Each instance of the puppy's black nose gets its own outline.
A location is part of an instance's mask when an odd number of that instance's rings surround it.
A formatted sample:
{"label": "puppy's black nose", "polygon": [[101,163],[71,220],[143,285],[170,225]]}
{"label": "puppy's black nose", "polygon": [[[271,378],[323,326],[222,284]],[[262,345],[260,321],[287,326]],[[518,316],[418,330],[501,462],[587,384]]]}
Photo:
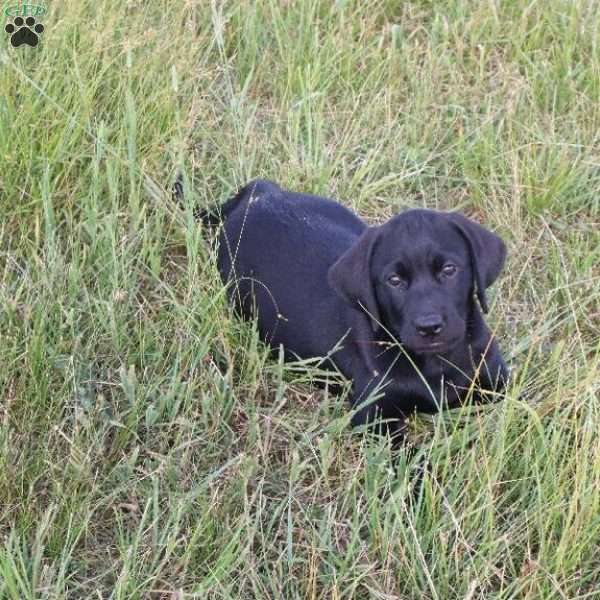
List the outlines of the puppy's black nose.
{"label": "puppy's black nose", "polygon": [[414,322],[416,328],[419,334],[424,337],[438,335],[443,329],[445,325],[445,321],[441,315],[437,314],[427,314],[416,318]]}

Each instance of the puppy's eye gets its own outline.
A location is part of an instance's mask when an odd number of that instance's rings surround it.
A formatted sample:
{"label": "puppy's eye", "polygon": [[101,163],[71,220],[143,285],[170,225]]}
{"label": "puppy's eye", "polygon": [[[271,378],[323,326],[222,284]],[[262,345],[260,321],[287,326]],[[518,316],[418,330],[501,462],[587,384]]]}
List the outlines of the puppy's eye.
{"label": "puppy's eye", "polygon": [[457,268],[455,265],[451,264],[448,264],[444,265],[441,271],[444,276],[449,278],[454,276],[457,272]]}
{"label": "puppy's eye", "polygon": [[387,282],[390,286],[397,287],[401,285],[404,285],[404,279],[397,274],[393,274],[388,277]]}

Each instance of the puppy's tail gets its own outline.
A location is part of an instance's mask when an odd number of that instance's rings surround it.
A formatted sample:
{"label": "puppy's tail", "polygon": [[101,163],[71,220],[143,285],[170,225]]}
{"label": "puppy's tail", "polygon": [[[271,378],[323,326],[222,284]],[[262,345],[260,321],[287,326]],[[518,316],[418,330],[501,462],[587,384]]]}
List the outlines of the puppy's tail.
{"label": "puppy's tail", "polygon": [[[252,196],[281,191],[278,185],[270,181],[257,179],[250,182],[240,189],[237,193],[222,204],[216,204],[210,207],[206,207],[196,206],[193,211],[194,220],[201,223],[208,228],[215,228],[219,226],[236,207],[240,202],[248,196]],[[183,177],[181,172],[179,172],[172,187],[172,199],[182,207],[184,198],[183,189]]]}
{"label": "puppy's tail", "polygon": [[[195,221],[200,222],[207,228],[214,228],[218,226],[222,219],[220,205],[215,205],[208,208],[196,205],[193,210],[192,214]],[[172,186],[172,200],[183,208],[184,200],[183,174],[179,171]]]}

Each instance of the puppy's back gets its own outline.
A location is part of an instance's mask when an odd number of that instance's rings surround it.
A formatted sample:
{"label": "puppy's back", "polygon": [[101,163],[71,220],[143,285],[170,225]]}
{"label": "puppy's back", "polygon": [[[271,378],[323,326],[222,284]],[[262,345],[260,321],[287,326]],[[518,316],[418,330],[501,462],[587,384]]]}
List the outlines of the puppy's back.
{"label": "puppy's back", "polygon": [[[218,267],[223,282],[232,283],[230,290],[231,298],[246,318],[258,314],[258,322],[262,337],[274,345],[281,343],[297,355],[312,356],[327,352],[346,332],[347,327],[343,322],[343,303],[328,284],[327,275],[329,268],[356,240],[367,226],[362,220],[340,204],[330,199],[285,191],[270,182],[251,182],[224,205],[222,226],[219,238]],[[326,336],[319,322],[329,322],[330,334]],[[319,318],[319,313],[326,313],[329,317]]]}

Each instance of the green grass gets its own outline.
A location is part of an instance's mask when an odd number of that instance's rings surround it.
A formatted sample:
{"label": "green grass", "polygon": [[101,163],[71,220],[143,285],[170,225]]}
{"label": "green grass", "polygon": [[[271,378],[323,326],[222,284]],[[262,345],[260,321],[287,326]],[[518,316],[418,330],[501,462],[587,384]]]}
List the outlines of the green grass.
{"label": "green grass", "polygon": [[[580,0],[359,2],[348,0],[201,2],[67,0],[51,3],[41,46],[12,48],[4,36],[0,53],[0,600],[59,598],[174,599],[583,599],[600,597],[600,352],[600,12],[596,3]],[[508,264],[494,291],[490,320],[510,361],[514,376],[503,403],[411,419],[411,453],[401,449],[393,461],[388,441],[353,435],[344,398],[315,387],[319,365],[289,365],[268,357],[251,324],[240,323],[227,307],[210,246],[191,216],[192,206],[224,200],[239,184],[260,175],[292,189],[334,196],[374,223],[412,206],[462,210],[502,234],[509,248]],[[189,209],[180,213],[169,201],[168,187],[177,169],[184,171]]]}

